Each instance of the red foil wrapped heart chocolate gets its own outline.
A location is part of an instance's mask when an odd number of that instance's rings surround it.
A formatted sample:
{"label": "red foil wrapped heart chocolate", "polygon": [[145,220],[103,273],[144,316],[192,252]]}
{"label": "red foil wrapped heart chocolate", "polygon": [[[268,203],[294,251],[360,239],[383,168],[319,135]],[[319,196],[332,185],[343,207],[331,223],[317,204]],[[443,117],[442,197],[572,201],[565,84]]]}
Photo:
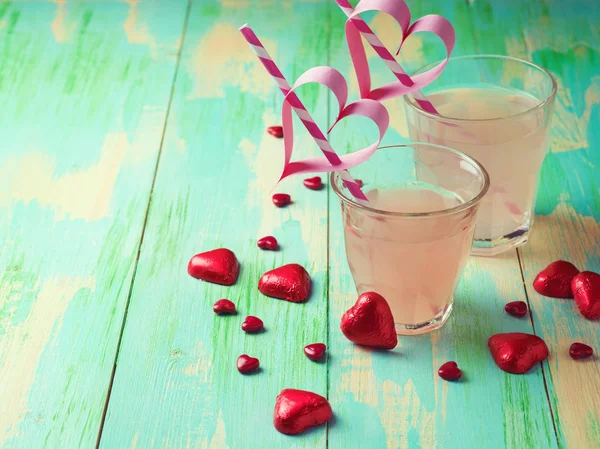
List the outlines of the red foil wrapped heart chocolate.
{"label": "red foil wrapped heart chocolate", "polygon": [[323,188],[323,184],[321,179],[319,176],[315,176],[315,177],[304,179],[303,183],[306,188],[313,190],[320,190]]}
{"label": "red foil wrapped heart chocolate", "polygon": [[304,353],[310,360],[317,361],[321,360],[326,351],[326,345],[322,343],[314,343],[304,347]]}
{"label": "red foil wrapped heart chocolate", "polygon": [[277,138],[283,138],[283,127],[281,126],[271,126],[267,128],[267,132],[271,135]]}
{"label": "red foil wrapped heart chocolate", "polygon": [[304,268],[297,264],[288,264],[264,273],[259,280],[258,289],[264,295],[296,303],[304,301],[308,298],[310,290],[311,282],[310,276]]}
{"label": "red foil wrapped heart chocolate", "polygon": [[317,426],[326,423],[332,418],[333,414],[331,407],[326,398],[315,393],[307,391],[294,389],[283,389],[277,397],[274,412],[273,424],[278,431],[284,434],[291,435],[300,433],[311,427]]}
{"label": "red foil wrapped heart chocolate", "polygon": [[280,208],[289,205],[291,202],[291,198],[289,194],[281,193],[277,193],[279,194],[274,194],[272,197],[272,201],[274,205]]}
{"label": "red foil wrapped heart chocolate", "polygon": [[573,279],[580,271],[571,263],[566,261],[559,260],[550,264],[535,277],[533,284],[534,289],[540,294],[546,296],[560,298],[573,298],[573,294],[571,290],[571,283]]}
{"label": "red foil wrapped heart chocolate", "polygon": [[262,320],[255,316],[247,316],[243,322],[241,327],[244,332],[251,333],[255,333],[260,331],[264,328],[264,324]]}
{"label": "red foil wrapped heart chocolate", "polygon": [[224,285],[232,285],[236,282],[239,272],[239,263],[235,255],[231,250],[224,248],[217,249],[197,254],[188,262],[188,272],[192,277],[213,283]]}
{"label": "red foil wrapped heart chocolate", "polygon": [[576,360],[590,358],[593,354],[593,348],[583,343],[579,342],[576,342],[570,345],[569,352],[570,357]]}
{"label": "red foil wrapped heart chocolate", "polygon": [[527,304],[523,301],[516,301],[505,304],[505,311],[509,314],[516,317],[523,317],[527,315],[528,309]]}
{"label": "red foil wrapped heart chocolate", "polygon": [[459,380],[462,375],[462,371],[458,367],[456,362],[452,361],[449,361],[440,366],[438,370],[438,375],[443,379],[449,381],[455,381]]}
{"label": "red foil wrapped heart chocolate", "polygon": [[235,314],[236,312],[235,304],[231,301],[227,299],[220,299],[214,303],[213,307],[213,311],[217,314],[221,315],[228,314]]}
{"label": "red foil wrapped heart chocolate", "polygon": [[581,314],[586,318],[590,320],[594,320],[600,318],[600,274],[594,273],[595,272],[583,271],[573,278],[571,286],[574,296],[575,301]]}
{"label": "red foil wrapped heart chocolate", "polygon": [[545,342],[539,337],[535,335],[523,333],[503,333],[496,334],[489,338],[488,345],[495,362],[499,368],[507,372],[515,374],[523,374],[530,370],[533,366],[547,358],[549,354],[548,348]]}
{"label": "red foil wrapped heart chocolate", "polygon": [[360,295],[356,303],[343,315],[340,327],[344,335],[355,344],[377,348],[386,349],[392,349],[397,346],[398,341],[393,316],[387,301],[380,295],[374,292],[367,292]]}
{"label": "red foil wrapped heart chocolate", "polygon": [[254,371],[259,368],[260,364],[259,359],[248,356],[247,354],[242,354],[244,355],[239,356],[237,360],[237,368],[240,373],[245,374]]}

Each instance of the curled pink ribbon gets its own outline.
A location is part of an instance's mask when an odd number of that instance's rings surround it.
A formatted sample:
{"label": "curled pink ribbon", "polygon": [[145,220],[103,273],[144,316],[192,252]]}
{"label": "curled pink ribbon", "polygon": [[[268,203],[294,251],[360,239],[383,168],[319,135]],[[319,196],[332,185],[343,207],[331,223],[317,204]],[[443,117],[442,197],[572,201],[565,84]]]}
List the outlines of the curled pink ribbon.
{"label": "curled pink ribbon", "polygon": [[[353,12],[349,13],[345,28],[348,47],[357,78],[361,97],[377,100],[384,100],[404,95],[421,89],[435,80],[445,68],[455,44],[455,35],[454,28],[448,20],[438,15],[427,15],[418,19],[410,25],[411,18],[410,11],[404,0],[361,0]],[[364,21],[360,18],[360,14],[369,11],[384,12],[394,18],[402,32],[402,39],[398,52],[408,37],[417,32],[431,32],[441,39],[446,49],[446,59],[427,71],[411,77],[406,76],[406,83],[396,82],[371,90],[371,84],[370,71],[361,35],[367,29],[361,29],[364,25]],[[374,47],[374,48],[383,59],[384,56]]]}
{"label": "curled pink ribbon", "polygon": [[[367,160],[377,149],[389,125],[389,116],[386,108],[380,102],[370,99],[361,99],[346,105],[348,94],[347,82],[341,73],[330,67],[321,66],[309,69],[298,78],[284,99],[282,110],[282,122],[284,130],[284,140],[285,162],[283,171],[280,180],[295,174],[318,172],[328,172],[349,169]],[[312,158],[296,161],[291,161],[293,146],[293,131],[292,108],[297,107],[294,103],[295,95],[291,95],[294,90],[307,83],[316,83],[324,85],[332,92],[338,102],[338,115],[329,131],[333,129],[337,123],[349,116],[360,116],[368,118],[375,123],[379,132],[379,138],[372,144],[359,150],[339,157],[341,163],[334,166],[325,158]],[[334,152],[326,140],[319,144],[324,152]],[[311,126],[318,126],[313,122],[308,124],[299,113],[299,116],[312,135]]]}

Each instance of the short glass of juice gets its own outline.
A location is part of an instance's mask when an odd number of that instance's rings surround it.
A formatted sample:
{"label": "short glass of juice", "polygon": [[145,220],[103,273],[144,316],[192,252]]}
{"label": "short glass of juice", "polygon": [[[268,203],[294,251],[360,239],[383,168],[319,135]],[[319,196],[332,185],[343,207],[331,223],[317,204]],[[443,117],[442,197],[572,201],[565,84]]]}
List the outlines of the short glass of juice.
{"label": "short glass of juice", "polygon": [[[449,146],[465,153],[479,161],[488,171],[491,183],[488,193],[481,203],[473,248],[474,255],[493,256],[526,243],[533,223],[538,175],[549,145],[549,132],[557,83],[549,72],[533,63],[509,57],[480,55],[451,58],[442,74],[423,91],[440,114],[425,112],[410,96],[404,96],[410,137],[412,140]],[[432,67],[428,66],[417,71],[416,75]]]}
{"label": "short glass of juice", "polygon": [[350,170],[351,176],[361,180],[368,202],[356,200],[350,193],[338,172],[331,173],[331,185],[341,201],[346,253],[349,267],[359,294],[370,291],[377,292],[387,300],[393,313],[398,334],[409,335],[424,333],[441,327],[449,317],[453,306],[453,294],[471,249],[479,205],[489,187],[489,178],[485,169],[474,159],[452,148],[426,143],[380,147],[371,158]]}

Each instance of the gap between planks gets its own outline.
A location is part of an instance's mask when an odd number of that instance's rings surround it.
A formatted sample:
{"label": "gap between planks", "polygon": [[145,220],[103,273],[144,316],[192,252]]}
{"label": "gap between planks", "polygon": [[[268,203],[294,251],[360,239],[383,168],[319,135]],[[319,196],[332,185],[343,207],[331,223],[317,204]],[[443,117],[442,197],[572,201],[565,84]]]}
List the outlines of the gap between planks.
{"label": "gap between planks", "polygon": [[175,87],[179,71],[181,60],[183,47],[185,42],[191,9],[192,4],[192,0],[188,0],[182,30],[182,34],[177,53],[175,66],[162,132],[151,185],[150,189],[144,218],[132,275],[122,321],[110,378],[104,406],[100,423],[95,449],[99,449],[103,432],[106,416],[110,400],[120,351],[131,298],[141,252],[141,248],[143,243],[150,210],[152,196],[154,189],[161,158]]}
{"label": "gap between planks", "polygon": [[[554,412],[548,388],[548,384],[547,380],[545,366],[549,362],[546,360],[541,363],[542,376],[544,383],[544,387],[551,415],[554,432],[557,443],[558,448],[561,448],[561,443],[558,434],[555,418]],[[534,335],[538,335],[537,334],[533,317],[532,309],[528,295],[525,279],[522,260],[521,259],[519,248],[515,248],[516,252],[522,281],[522,285],[524,292],[528,308],[529,316],[533,331]]]}
{"label": "gap between planks", "polygon": [[[555,416],[548,388],[547,376],[545,366],[549,362],[546,360],[541,363],[542,375],[546,397],[550,412],[554,433],[558,449],[562,448],[558,433]],[[534,322],[531,305],[528,295],[527,288],[525,281],[524,271],[519,248],[515,248],[519,269],[521,276],[522,286],[528,308],[529,318],[532,328],[533,334],[537,335]],[[474,12],[472,8],[474,0],[466,0],[466,7],[473,26],[476,26]],[[523,41],[523,44],[528,54],[531,54],[531,50],[527,44],[527,40],[525,38],[525,30],[520,26],[520,35]],[[482,54],[476,34],[474,34],[473,37],[475,50],[478,54]]]}

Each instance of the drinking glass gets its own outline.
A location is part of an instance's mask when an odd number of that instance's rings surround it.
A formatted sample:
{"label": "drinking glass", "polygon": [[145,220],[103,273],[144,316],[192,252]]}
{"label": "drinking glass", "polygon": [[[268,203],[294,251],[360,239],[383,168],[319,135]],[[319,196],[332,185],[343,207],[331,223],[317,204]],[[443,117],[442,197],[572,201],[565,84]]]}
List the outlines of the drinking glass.
{"label": "drinking glass", "polygon": [[[557,83],[549,72],[533,63],[506,56],[481,55],[451,58],[441,76],[423,90],[440,115],[425,112],[409,95],[404,97],[410,136],[412,140],[438,144],[455,148],[478,160],[490,174],[490,188],[480,207],[472,254],[491,256],[526,243],[533,223],[536,193],[540,168],[548,149],[549,131]],[[426,66],[415,73],[422,73],[432,66]]]}
{"label": "drinking glass", "polygon": [[370,159],[350,170],[351,175],[363,182],[363,189],[369,202],[358,201],[351,195],[337,172],[331,173],[331,185],[341,201],[347,259],[358,293],[374,291],[386,298],[394,316],[397,333],[407,335],[429,332],[442,326],[450,315],[453,303],[453,293],[471,249],[476,217],[480,202],[488,190],[489,179],[486,171],[477,161],[459,151],[439,145],[422,143],[380,147]]}

